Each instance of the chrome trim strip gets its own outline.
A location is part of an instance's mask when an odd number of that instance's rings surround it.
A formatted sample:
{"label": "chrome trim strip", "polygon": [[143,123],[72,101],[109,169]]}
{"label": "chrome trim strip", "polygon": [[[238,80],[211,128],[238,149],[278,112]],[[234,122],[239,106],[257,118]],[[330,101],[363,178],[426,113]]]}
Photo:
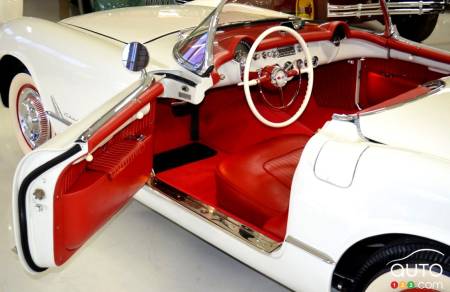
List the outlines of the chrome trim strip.
{"label": "chrome trim strip", "polygon": [[359,119],[359,117],[374,114],[391,109],[396,108],[408,103],[413,102],[420,99],[425,98],[438,92],[443,89],[446,85],[445,81],[438,79],[439,80],[434,80],[426,83],[421,86],[427,87],[431,90],[426,93],[402,102],[378,109],[366,112],[361,113],[347,114],[333,114],[332,119],[340,121],[347,121],[356,123]]}
{"label": "chrome trim strip", "polygon": [[271,253],[278,249],[282,244],[282,242],[277,242],[266,236],[254,230],[250,227],[224,214],[213,207],[202,202],[190,196],[159,180],[154,175],[147,183],[152,189],[165,196],[175,201],[175,202],[191,211],[203,219],[229,233],[243,242],[259,251],[266,253]]}
{"label": "chrome trim strip", "polygon": [[409,103],[416,101],[420,99],[425,98],[438,92],[443,89],[446,85],[446,84],[443,80],[439,79],[438,80],[434,80],[426,83],[421,86],[426,87],[430,89],[430,91],[424,94],[420,95],[417,96],[408,100],[389,106],[374,110],[356,114],[359,116],[358,117],[370,115],[396,108]]}
{"label": "chrome trim strip", "polygon": [[[422,14],[427,13],[440,12],[445,9],[445,1],[439,1],[425,0],[423,1],[392,2],[386,2],[390,15],[415,14]],[[335,17],[358,17],[367,16],[382,15],[383,13],[379,3],[371,3],[369,4],[339,5],[328,4],[328,17],[332,18]]]}
{"label": "chrome trim strip", "polygon": [[120,113],[124,108],[127,105],[131,102],[137,99],[145,90],[149,88],[151,84],[155,81],[153,74],[143,74],[142,80],[138,87],[133,90],[123,98],[121,102],[120,102],[105,114],[98,120],[91,125],[87,130],[83,132],[77,140],[86,143],[94,133],[104,126],[112,117]]}
{"label": "chrome trim strip", "polygon": [[300,241],[292,236],[288,235],[285,241],[286,242],[291,244],[303,250],[316,257],[320,258],[320,259],[328,264],[335,264],[335,262],[330,256],[323,252],[305,243]]}
{"label": "chrome trim strip", "polygon": [[355,95],[354,100],[355,104],[358,109],[358,110],[362,110],[361,106],[360,105],[360,88],[362,69],[362,63],[365,59],[363,58],[361,58],[357,60],[356,76]]}
{"label": "chrome trim strip", "polygon": [[360,120],[361,117],[378,113],[399,107],[403,105],[420,99],[425,98],[438,92],[444,88],[446,84],[443,80],[439,79],[437,80],[431,81],[424,84],[421,86],[427,87],[431,90],[424,94],[418,96],[409,100],[385,107],[371,111],[367,112],[350,114],[333,114],[332,119],[333,120],[350,122],[355,124],[357,128],[358,133],[361,138],[365,140],[370,141],[363,133],[361,129]]}
{"label": "chrome trim strip", "polygon": [[70,126],[72,123],[68,120],[63,117],[62,117],[57,114],[50,111],[46,111],[46,114],[52,118],[53,118],[66,125],[66,126]]}

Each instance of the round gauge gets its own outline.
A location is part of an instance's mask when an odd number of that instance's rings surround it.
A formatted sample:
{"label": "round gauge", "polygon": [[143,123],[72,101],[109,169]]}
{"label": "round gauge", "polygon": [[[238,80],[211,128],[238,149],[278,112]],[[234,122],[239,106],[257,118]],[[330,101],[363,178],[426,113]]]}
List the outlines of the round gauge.
{"label": "round gauge", "polygon": [[241,41],[236,47],[234,56],[234,60],[241,64],[245,64],[247,57],[251,47],[250,44],[244,41]]}

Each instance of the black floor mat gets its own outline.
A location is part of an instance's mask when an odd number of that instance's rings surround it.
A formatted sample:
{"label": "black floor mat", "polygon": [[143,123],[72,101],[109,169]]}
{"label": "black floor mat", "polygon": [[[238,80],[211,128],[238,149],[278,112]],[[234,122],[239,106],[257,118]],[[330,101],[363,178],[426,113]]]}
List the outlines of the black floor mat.
{"label": "black floor mat", "polygon": [[153,168],[156,173],[184,165],[193,162],[215,156],[217,153],[214,149],[199,143],[193,143],[184,146],[155,155],[154,159]]}

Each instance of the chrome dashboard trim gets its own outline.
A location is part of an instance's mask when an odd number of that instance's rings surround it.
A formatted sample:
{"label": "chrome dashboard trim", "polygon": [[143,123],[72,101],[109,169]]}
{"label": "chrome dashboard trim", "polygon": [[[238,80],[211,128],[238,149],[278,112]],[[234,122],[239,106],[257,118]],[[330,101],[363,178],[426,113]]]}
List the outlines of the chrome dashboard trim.
{"label": "chrome dashboard trim", "polygon": [[270,238],[256,231],[250,227],[224,214],[215,208],[200,201],[187,194],[182,192],[171,186],[161,181],[153,174],[149,181],[147,183],[148,186],[162,195],[174,201],[213,225],[232,235],[251,247],[261,252],[269,254],[280,248],[283,242],[277,242]]}

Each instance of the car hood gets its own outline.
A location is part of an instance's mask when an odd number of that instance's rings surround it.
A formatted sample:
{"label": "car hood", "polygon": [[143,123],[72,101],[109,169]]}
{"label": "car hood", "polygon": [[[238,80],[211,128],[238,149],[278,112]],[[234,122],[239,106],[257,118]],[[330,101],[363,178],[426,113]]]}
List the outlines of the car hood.
{"label": "car hood", "polygon": [[134,7],[98,12],[69,18],[61,21],[61,23],[79,28],[105,36],[112,39],[127,43],[134,41],[145,43],[153,40],[165,35],[184,29],[195,27],[205,18],[210,14],[213,8],[211,7],[196,5],[169,5],[165,6],[148,6]]}
{"label": "car hood", "polygon": [[371,140],[397,148],[405,149],[417,152],[436,156],[450,160],[450,76],[443,80],[444,82],[443,87],[434,90],[417,98],[370,112],[360,114],[359,121],[361,133],[365,137]]}

